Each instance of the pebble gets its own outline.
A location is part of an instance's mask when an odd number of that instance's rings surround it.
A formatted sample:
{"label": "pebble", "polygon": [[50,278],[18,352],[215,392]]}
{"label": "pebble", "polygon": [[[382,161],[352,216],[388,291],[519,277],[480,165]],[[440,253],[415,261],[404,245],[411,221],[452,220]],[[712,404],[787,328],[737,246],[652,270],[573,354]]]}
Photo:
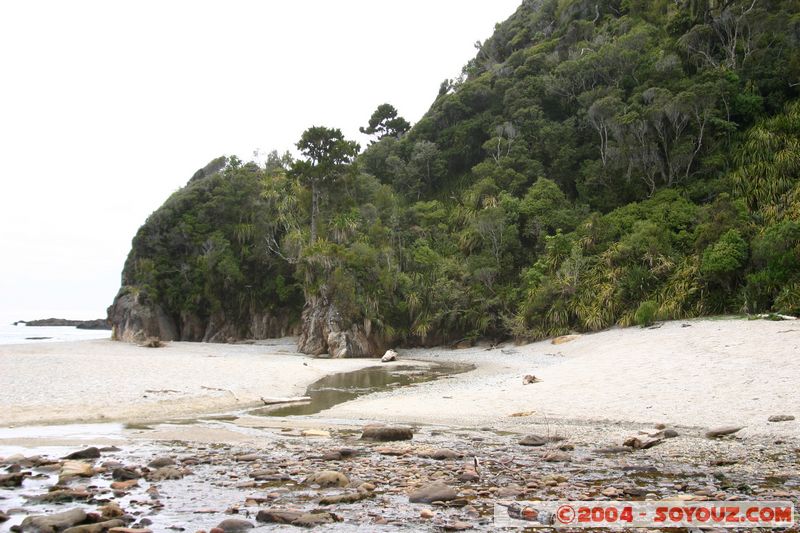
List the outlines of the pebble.
{"label": "pebble", "polygon": [[83,450],[77,451],[70,454],[63,458],[69,460],[88,459],[93,459],[101,457],[100,450],[96,447],[90,447]]}
{"label": "pebble", "polygon": [[571,461],[571,456],[566,453],[558,451],[549,452],[543,456],[542,460],[546,462],[567,462]]}
{"label": "pebble", "polygon": [[30,476],[30,472],[17,472],[9,474],[4,474],[0,475],[0,487],[21,487],[25,478]]}
{"label": "pebble", "polygon": [[380,425],[368,425],[363,428],[361,439],[367,440],[384,441],[390,441],[411,440],[413,437],[413,431],[410,427],[397,426],[393,427]]}
{"label": "pebble", "polygon": [[113,469],[112,474],[112,478],[116,481],[125,481],[138,479],[142,476],[138,471],[132,468],[119,467]]}
{"label": "pebble", "polygon": [[453,500],[458,497],[456,490],[441,482],[435,482],[416,489],[409,494],[409,501],[412,503],[431,503],[435,501],[440,501],[445,502]]}
{"label": "pebble", "polygon": [[175,465],[176,464],[175,460],[171,457],[167,456],[162,456],[156,458],[149,462],[147,466],[151,468],[158,468]]}
{"label": "pebble", "polygon": [[61,468],[59,476],[59,481],[64,482],[76,477],[92,477],[95,473],[95,471],[91,464],[80,461],[73,461],[69,460],[64,462]]}
{"label": "pebble", "polygon": [[20,526],[22,531],[28,531],[42,533],[46,533],[58,531],[62,531],[86,521],[87,517],[86,512],[81,509],[74,509],[66,511],[45,515],[35,515],[26,517],[22,522]]}
{"label": "pebble", "polygon": [[537,447],[539,446],[543,446],[548,443],[548,439],[542,436],[536,435],[525,435],[519,442],[520,445],[525,446],[533,446]]}
{"label": "pebble", "polygon": [[343,487],[347,486],[350,482],[349,478],[340,472],[330,470],[326,470],[313,473],[304,480],[304,484],[311,485],[318,485],[323,488],[328,487],[335,487],[333,486]]}
{"label": "pebble", "polygon": [[449,449],[444,448],[442,449],[438,449],[425,455],[431,458],[437,460],[457,459],[463,457],[462,453]]}
{"label": "pebble", "polygon": [[251,522],[246,520],[238,519],[226,519],[219,523],[216,527],[221,530],[225,533],[238,533],[249,530],[254,528],[256,526]]}
{"label": "pebble", "polygon": [[111,489],[117,491],[128,491],[131,489],[139,486],[138,480],[133,480],[112,482],[110,486]]}
{"label": "pebble", "polygon": [[127,524],[123,520],[115,519],[96,523],[76,526],[71,527],[63,531],[63,533],[105,533],[110,529],[117,527],[123,527]]}

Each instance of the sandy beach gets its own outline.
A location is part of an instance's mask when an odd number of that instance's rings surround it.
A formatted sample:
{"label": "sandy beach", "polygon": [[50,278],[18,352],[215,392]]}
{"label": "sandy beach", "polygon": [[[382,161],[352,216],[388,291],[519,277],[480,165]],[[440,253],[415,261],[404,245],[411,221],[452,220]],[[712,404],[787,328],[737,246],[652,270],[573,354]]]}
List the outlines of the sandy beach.
{"label": "sandy beach", "polygon": [[[741,425],[751,432],[800,434],[798,421],[776,424],[766,422],[774,414],[800,414],[800,367],[792,362],[800,351],[800,322],[733,319],[704,319],[663,323],[654,329],[628,328],[570,337],[558,345],[549,340],[518,346],[509,343],[490,349],[486,346],[455,350],[448,348],[400,350],[400,363],[410,360],[475,364],[476,370],[443,379],[364,396],[318,414],[317,419],[374,420],[466,426],[510,427],[580,420],[651,424],[656,422],[693,427]],[[111,421],[161,421],[173,417],[234,410],[260,404],[260,398],[302,396],[307,385],[323,376],[381,364],[375,359],[314,359],[295,352],[294,339],[288,338],[251,345],[176,343],[155,350],[107,340],[0,347],[0,390],[3,398],[0,425]],[[533,374],[541,381],[525,385],[522,378]]]}
{"label": "sandy beach", "polygon": [[291,397],[302,395],[309,384],[328,374],[355,370],[376,364],[376,360],[335,360],[315,359],[295,353],[295,340],[287,338],[250,345],[211,344],[174,342],[156,349],[108,340],[97,340],[60,343],[0,346],[0,397],[3,408],[0,412],[0,426],[79,422],[137,422],[162,421],[174,417],[240,409],[261,404],[260,398]]}
{"label": "sandy beach", "polygon": [[[800,350],[800,321],[718,319],[666,322],[653,329],[625,328],[578,336],[560,345],[550,340],[519,346],[507,345],[491,350],[482,347],[460,350],[407,350],[401,356],[425,360],[470,362],[477,366],[476,371],[449,379],[417,385],[412,392],[405,390],[370,395],[338,406],[320,415],[338,418],[357,418],[452,425],[509,427],[575,421],[619,422],[645,424],[661,423],[691,427],[746,426],[743,433],[788,434],[800,436],[800,424],[796,421],[777,424],[766,421],[771,415],[788,414],[800,417],[800,367],[795,363]],[[535,375],[541,382],[523,385],[524,375]]]}

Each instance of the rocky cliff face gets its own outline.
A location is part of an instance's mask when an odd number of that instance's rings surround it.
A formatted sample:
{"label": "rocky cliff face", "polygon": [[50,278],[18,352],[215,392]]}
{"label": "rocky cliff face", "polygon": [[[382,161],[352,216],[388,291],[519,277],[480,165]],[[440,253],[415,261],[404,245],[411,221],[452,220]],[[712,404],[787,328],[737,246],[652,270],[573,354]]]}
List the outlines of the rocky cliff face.
{"label": "rocky cliff face", "polygon": [[357,357],[376,357],[382,355],[384,347],[384,342],[379,336],[373,333],[369,323],[362,324],[345,321],[336,307],[327,297],[315,296],[308,299],[302,313],[302,328],[297,347],[300,352],[320,357],[344,358]]}
{"label": "rocky cliff face", "polygon": [[108,318],[112,325],[112,339],[129,342],[140,342],[149,337],[157,337],[162,340],[167,341],[178,340],[179,336],[176,324],[163,310],[159,305],[143,302],[138,295],[132,292],[121,290],[108,310]]}
{"label": "rocky cliff face", "polygon": [[215,342],[217,343],[234,342],[246,339],[263,339],[297,335],[299,331],[299,325],[291,321],[291,315],[287,313],[276,315],[265,313],[251,312],[246,320],[235,320],[227,318],[223,313],[216,313],[207,318],[203,318],[191,313],[183,312],[176,320],[167,314],[160,305],[144,301],[132,291],[122,290],[117,296],[108,310],[109,321],[113,324],[113,339],[128,342],[141,342],[148,337],[156,337],[165,341]]}

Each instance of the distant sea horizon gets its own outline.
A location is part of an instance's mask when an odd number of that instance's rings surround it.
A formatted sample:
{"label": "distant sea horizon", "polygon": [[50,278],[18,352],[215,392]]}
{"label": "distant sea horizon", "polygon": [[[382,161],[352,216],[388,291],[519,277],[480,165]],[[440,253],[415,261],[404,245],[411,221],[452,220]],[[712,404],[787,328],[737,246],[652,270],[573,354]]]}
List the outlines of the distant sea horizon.
{"label": "distant sea horizon", "polygon": [[31,326],[19,325],[15,326],[10,322],[0,323],[0,345],[75,341],[110,338],[111,334],[110,330],[87,330],[69,326]]}

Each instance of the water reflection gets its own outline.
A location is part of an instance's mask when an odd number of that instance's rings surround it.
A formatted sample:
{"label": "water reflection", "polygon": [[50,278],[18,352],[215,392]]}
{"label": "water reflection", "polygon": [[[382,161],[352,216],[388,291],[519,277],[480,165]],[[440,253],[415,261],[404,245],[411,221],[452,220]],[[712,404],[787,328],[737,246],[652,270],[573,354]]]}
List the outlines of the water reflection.
{"label": "water reflection", "polygon": [[264,416],[297,416],[314,414],[366,394],[433,380],[449,375],[465,372],[474,369],[472,365],[452,363],[453,364],[438,364],[430,366],[398,365],[372,367],[350,372],[336,374],[324,377],[308,387],[305,395],[312,399],[308,402],[277,407],[267,407],[254,410],[248,414]]}

